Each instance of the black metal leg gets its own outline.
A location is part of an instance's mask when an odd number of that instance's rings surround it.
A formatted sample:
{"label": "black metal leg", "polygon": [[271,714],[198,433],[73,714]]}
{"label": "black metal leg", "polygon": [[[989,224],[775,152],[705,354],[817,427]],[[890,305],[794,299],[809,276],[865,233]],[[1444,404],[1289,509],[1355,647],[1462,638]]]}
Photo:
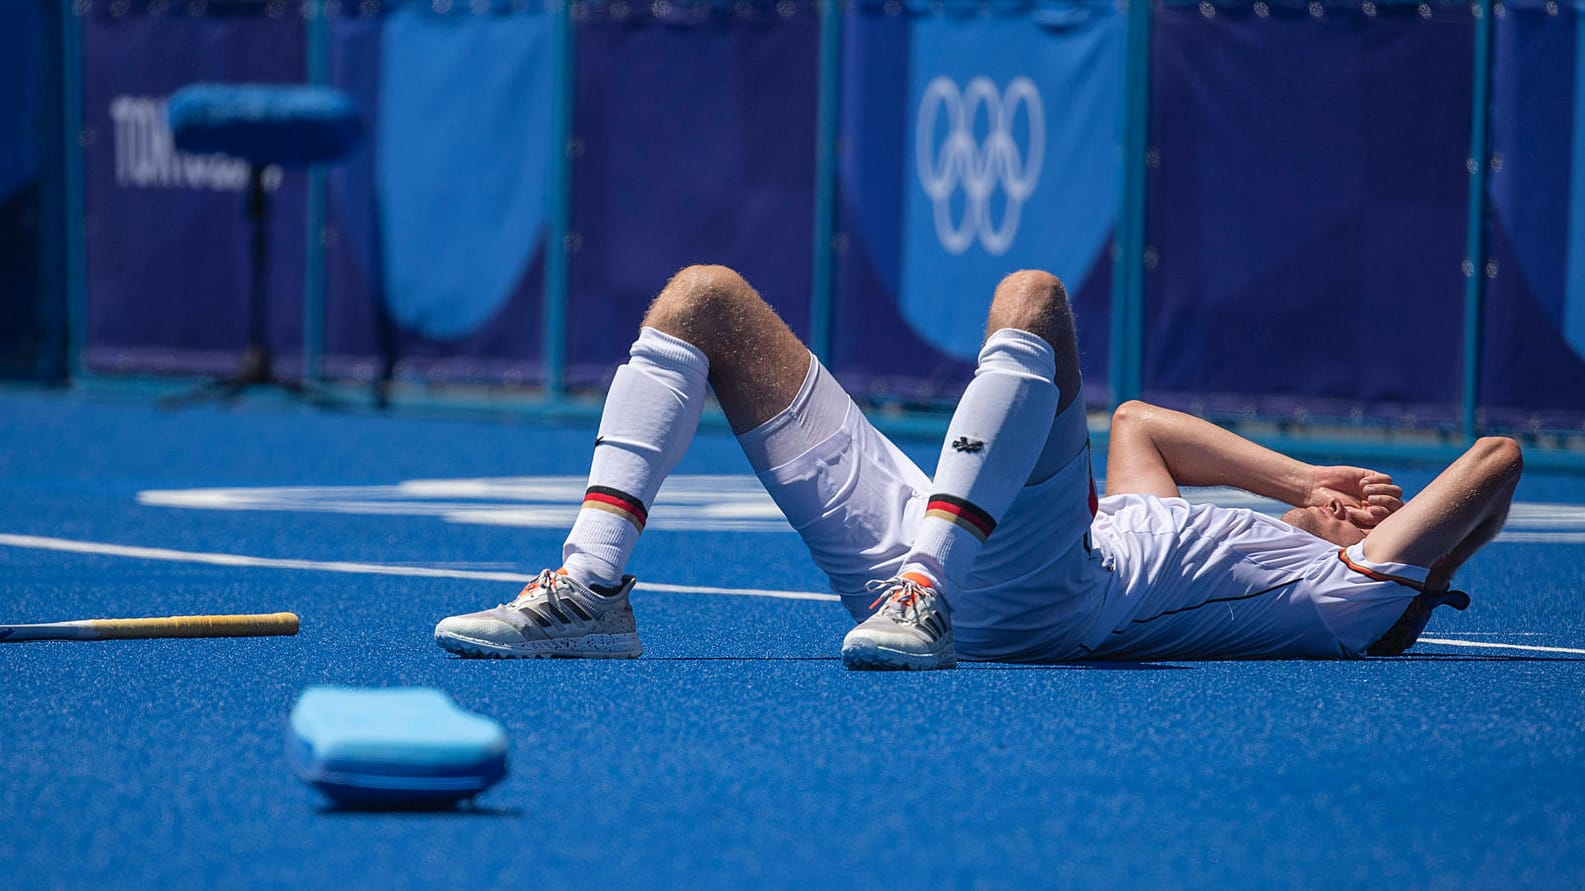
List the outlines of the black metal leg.
{"label": "black metal leg", "polygon": [[247,206],[250,231],[250,267],[248,342],[238,380],[242,385],[270,383],[273,379],[272,358],[268,345],[267,328],[267,313],[269,238],[269,197],[263,182],[263,169],[259,164],[250,165]]}
{"label": "black metal leg", "polygon": [[252,387],[263,386],[277,387],[299,397],[309,396],[318,404],[333,404],[323,394],[311,392],[301,382],[278,379],[273,370],[273,358],[268,342],[269,204],[269,195],[264,184],[264,167],[250,164],[246,210],[250,232],[247,342],[237,372],[232,376],[212,381],[192,391],[163,399],[161,404],[171,407],[212,399],[231,400]]}

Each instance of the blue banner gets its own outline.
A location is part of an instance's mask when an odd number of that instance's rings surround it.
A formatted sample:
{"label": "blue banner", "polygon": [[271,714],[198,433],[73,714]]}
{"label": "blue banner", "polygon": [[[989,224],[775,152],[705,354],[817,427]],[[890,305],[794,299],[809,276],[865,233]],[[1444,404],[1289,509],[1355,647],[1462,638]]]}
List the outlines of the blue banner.
{"label": "blue banner", "polygon": [[370,377],[389,361],[403,377],[526,384],[539,380],[542,343],[543,258],[553,78],[548,47],[552,22],[544,12],[458,6],[440,14],[428,6],[404,5],[381,17],[351,11],[330,21],[330,79],[371,110],[370,144],[328,176],[328,265],[325,372],[332,377]]}
{"label": "blue banner", "polygon": [[913,138],[905,142],[902,274],[898,294],[903,317],[920,338],[949,357],[973,362],[980,347],[991,288],[1003,275],[1021,268],[1043,268],[1076,283],[1095,265],[1109,239],[1117,204],[1121,18],[1111,6],[1079,7],[1059,25],[1045,26],[1024,16],[923,16],[912,27],[907,106]]}
{"label": "blue banner", "polygon": [[1492,153],[1489,170],[1488,261],[1478,272],[1487,277],[1480,404],[1483,423],[1514,429],[1581,429],[1585,422],[1585,53],[1585,18],[1577,6],[1512,3],[1495,23],[1492,117]]}
{"label": "blue banner", "polygon": [[[502,309],[524,273],[544,228],[550,143],[553,73],[550,69],[550,19],[544,15],[435,15],[409,8],[391,15],[385,28],[378,124],[381,162],[377,171],[385,245],[387,301],[396,323],[437,340],[474,331]],[[537,330],[520,332],[526,339],[537,335]]]}
{"label": "blue banner", "polygon": [[[1450,426],[1461,416],[1465,324],[1480,323],[1478,406],[1483,424],[1500,429],[1580,429],[1585,417],[1585,25],[1579,3],[1512,0],[1495,19],[1485,256],[1466,259],[1476,18],[1465,3],[1168,2],[1153,7],[1143,318],[1144,396],[1214,416],[1324,417]],[[648,302],[678,267],[712,261],[739,268],[801,336],[809,332],[813,245],[819,16],[814,0],[573,4],[575,82],[551,68],[555,18],[539,4],[489,3],[341,3],[328,12],[329,81],[354,93],[368,115],[368,143],[327,176],[324,368],[332,377],[366,377],[393,361],[409,376],[521,385],[542,381],[547,250],[568,252],[565,381],[574,388],[600,387],[623,357]],[[844,10],[829,366],[861,398],[931,405],[954,399],[969,376],[995,282],[1018,267],[1050,268],[1069,284],[1091,407],[1106,404],[1113,238],[1119,191],[1123,16],[1112,2],[857,0]],[[165,97],[195,80],[301,82],[307,73],[306,5],[124,0],[83,6],[84,218],[87,303],[85,364],[96,370],[232,371],[247,330],[248,255],[242,161],[176,152],[165,121]],[[41,78],[45,4],[0,0],[0,269],[14,285],[0,296],[0,368],[32,363],[44,326],[39,304],[42,133]],[[305,176],[273,170],[268,341],[290,366],[303,339]],[[571,90],[571,227],[563,244],[547,245],[555,98]],[[1481,319],[1463,317],[1470,275],[1485,283]]]}
{"label": "blue banner", "polygon": [[1118,199],[1122,16],[1110,4],[1031,4],[924,11],[893,4],[860,4],[847,19],[840,219],[843,232],[833,339],[833,367],[850,387],[867,395],[933,401],[956,397],[973,366],[993,288],[1003,276],[1020,268],[1050,269],[1065,280],[1078,317],[1084,370],[1092,388],[1105,381],[1112,232]]}

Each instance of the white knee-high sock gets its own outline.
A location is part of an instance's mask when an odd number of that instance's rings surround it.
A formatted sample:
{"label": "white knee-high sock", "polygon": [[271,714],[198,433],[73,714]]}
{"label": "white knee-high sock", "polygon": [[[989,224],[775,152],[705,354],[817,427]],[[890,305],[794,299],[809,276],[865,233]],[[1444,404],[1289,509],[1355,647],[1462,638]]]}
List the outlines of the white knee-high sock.
{"label": "white knee-high sock", "polygon": [[618,582],[647,520],[648,511],[664,478],[676,467],[695,434],[707,392],[708,358],[692,344],[647,326],[630,349],[630,361],[618,368],[606,397],[583,504],[563,547],[563,567],[576,581],[607,585]]}
{"label": "white knee-high sock", "polygon": [[936,582],[962,583],[988,535],[1029,478],[1050,431],[1059,396],[1054,380],[1056,355],[1045,339],[1023,330],[1008,328],[993,332],[981,350],[977,369],[953,416],[933,481],[933,490],[918,535],[900,571],[922,573]]}

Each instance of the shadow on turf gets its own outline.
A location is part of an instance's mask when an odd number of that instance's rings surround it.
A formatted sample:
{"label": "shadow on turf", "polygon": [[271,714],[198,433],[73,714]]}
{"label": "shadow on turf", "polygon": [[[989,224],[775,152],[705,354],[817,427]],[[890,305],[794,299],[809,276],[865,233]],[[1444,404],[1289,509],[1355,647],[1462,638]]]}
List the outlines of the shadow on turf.
{"label": "shadow on turf", "polygon": [[[1139,662],[1104,661],[1051,663],[1009,663],[966,661],[959,661],[958,667],[979,670],[1045,670],[1062,669],[1118,671],[1194,670],[1191,665]],[[701,656],[651,657],[646,656],[643,661],[652,662],[728,662],[759,663],[840,662],[840,658],[827,656],[791,657]]]}
{"label": "shadow on turf", "polygon": [[1469,662],[1570,663],[1578,663],[1585,662],[1585,658],[1567,655],[1545,656],[1445,654],[1422,653],[1418,654],[1389,657],[1375,657],[1369,660],[1373,662],[1440,662],[1456,663]]}
{"label": "shadow on turf", "polygon": [[477,806],[466,804],[450,806],[426,807],[354,807],[326,804],[316,809],[321,816],[369,816],[373,815],[418,816],[441,815],[455,817],[513,818],[522,816],[525,812],[521,807],[508,807]]}
{"label": "shadow on turf", "polygon": [[[1007,663],[962,661],[958,667],[980,670],[1028,671],[1033,670],[1140,671],[1187,671],[1196,669],[1194,664],[1114,661],[1095,661],[1052,663]],[[1448,663],[1471,662],[1553,662],[1572,663],[1585,662],[1585,658],[1565,655],[1549,656],[1446,654],[1421,653],[1410,655],[1370,658],[1371,662],[1443,662]],[[678,656],[664,657],[644,656],[643,662],[708,663],[832,663],[841,661],[838,656],[777,657],[755,656]],[[1253,661],[1305,661],[1301,660],[1248,660]],[[477,661],[453,656],[458,661]]]}

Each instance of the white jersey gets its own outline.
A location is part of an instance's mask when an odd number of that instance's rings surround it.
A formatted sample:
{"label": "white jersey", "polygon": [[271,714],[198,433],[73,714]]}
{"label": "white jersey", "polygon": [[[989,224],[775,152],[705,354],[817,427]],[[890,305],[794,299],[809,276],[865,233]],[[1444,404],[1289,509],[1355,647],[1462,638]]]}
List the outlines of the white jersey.
{"label": "white jersey", "polygon": [[1273,518],[1245,509],[1232,509],[1144,495],[1119,495],[1101,499],[1090,531],[1104,571],[1098,620],[1079,646],[1088,658],[1136,659],[1321,658],[1357,657],[1401,616],[1427,574],[1425,568],[1369,561],[1360,543],[1346,550]]}
{"label": "white jersey", "polygon": [[[1426,574],[1423,568],[1369,562],[1358,545],[1347,551],[1279,521],[1256,513],[1136,494],[1095,499],[1083,405],[1077,402],[1054,420],[1050,441],[1071,450],[1071,460],[1047,480],[1024,488],[995,526],[962,586],[950,598],[955,646],[963,659],[1038,662],[1091,659],[1332,658],[1359,656],[1401,617]],[[865,582],[895,576],[917,535],[932,485],[930,478],[868,422],[829,373],[813,360],[802,389],[785,412],[739,437],[753,467],[857,622],[869,616],[874,599]]]}

